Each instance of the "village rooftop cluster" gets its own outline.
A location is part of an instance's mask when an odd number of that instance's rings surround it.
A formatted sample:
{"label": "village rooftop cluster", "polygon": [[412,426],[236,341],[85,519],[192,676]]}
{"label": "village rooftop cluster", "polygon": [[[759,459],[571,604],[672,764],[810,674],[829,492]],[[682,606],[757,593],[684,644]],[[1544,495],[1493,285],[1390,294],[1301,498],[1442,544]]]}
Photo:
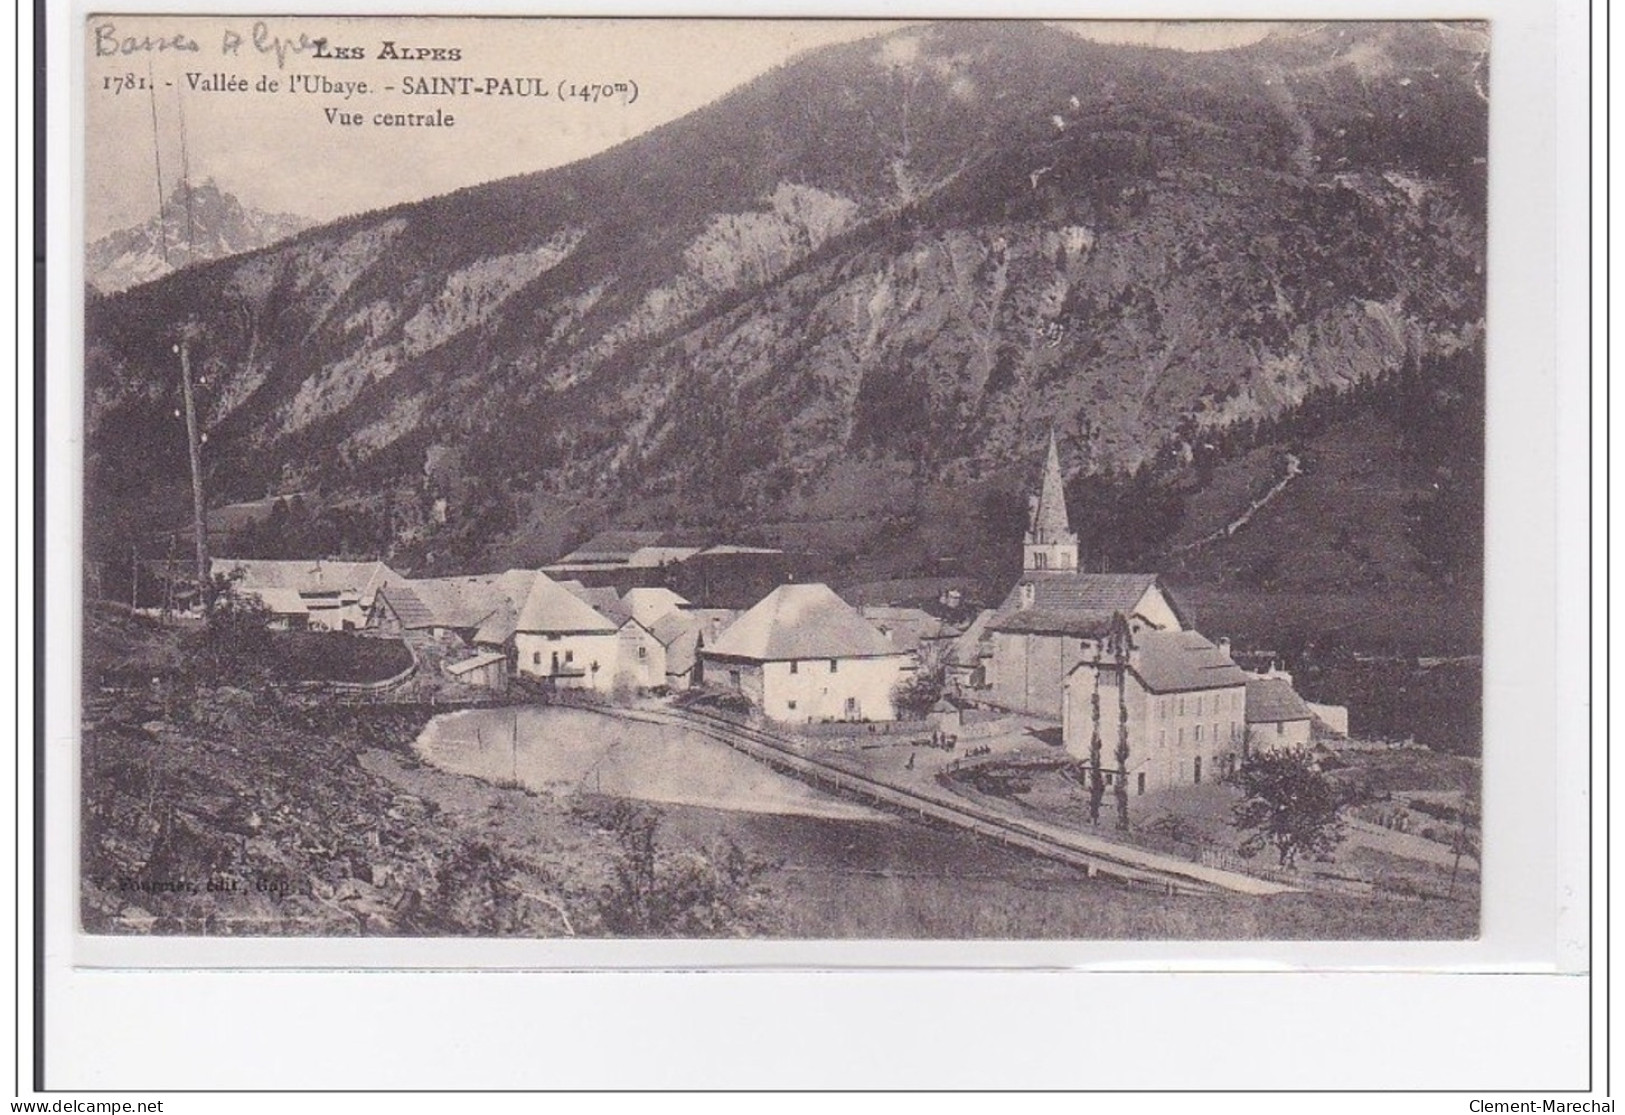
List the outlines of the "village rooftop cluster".
{"label": "village rooftop cluster", "polygon": [[[1022,575],[1001,603],[956,623],[918,607],[853,605],[823,583],[778,583],[745,608],[695,606],[670,583],[746,583],[782,566],[780,552],[759,546],[671,546],[659,532],[607,531],[542,570],[411,579],[378,562],[213,559],[213,570],[268,609],[273,625],[400,637],[419,666],[470,687],[590,691],[610,700],[702,689],[744,698],[764,717],[783,724],[892,722],[907,714],[899,694],[927,677],[934,701],[927,715],[937,730],[952,730],[967,709],[984,708],[1058,721],[1066,753],[1139,792],[1219,780],[1253,750],[1302,747],[1319,738],[1347,736],[1347,709],[1304,701],[1282,669],[1251,673],[1235,663],[1228,640],[1200,634],[1155,573],[1085,573],[1066,510],[1058,450],[1052,435],[1039,491],[1030,499]],[[951,612],[961,602],[949,591],[940,601]]]}

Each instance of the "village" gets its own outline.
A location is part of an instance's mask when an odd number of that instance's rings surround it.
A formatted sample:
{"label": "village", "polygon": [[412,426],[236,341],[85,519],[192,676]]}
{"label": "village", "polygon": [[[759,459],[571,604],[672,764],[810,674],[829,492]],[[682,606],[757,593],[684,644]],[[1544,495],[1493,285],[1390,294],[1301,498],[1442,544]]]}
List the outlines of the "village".
{"label": "village", "polygon": [[669,545],[657,531],[607,531],[541,569],[414,580],[377,561],[211,559],[212,573],[264,608],[274,629],[339,631],[400,638],[413,653],[414,669],[493,692],[584,691],[615,700],[707,690],[744,697],[763,718],[781,725],[859,724],[894,732],[897,721],[928,721],[941,737],[962,733],[967,712],[996,710],[1054,722],[1069,755],[1098,764],[1100,696],[1107,695],[1113,748],[1121,704],[1129,759],[1103,775],[1130,778],[1136,793],[1220,778],[1253,749],[1299,748],[1348,735],[1348,709],[1305,701],[1277,664],[1249,674],[1233,660],[1228,639],[1200,634],[1154,573],[1089,573],[1079,567],[1079,538],[1069,527],[1058,448],[1052,436],[1039,490],[1030,500],[1022,576],[1000,605],[965,614],[958,589],[943,592],[934,610],[902,604],[851,604],[825,584],[792,581],[767,588],[748,608],[696,605],[668,585],[702,567],[733,596],[774,577],[776,549],[722,544],[705,547]]}
{"label": "village", "polygon": [[[1232,825],[1236,775],[1253,755],[1285,754],[1328,772],[1381,764],[1390,745],[1351,738],[1349,709],[1301,694],[1280,662],[1236,653],[1223,633],[1203,634],[1157,573],[1085,572],[1067,512],[1060,456],[1052,435],[1027,512],[1021,575],[997,606],[977,607],[950,586],[932,600],[850,600],[802,572],[778,549],[721,542],[692,546],[660,531],[605,530],[543,568],[446,577],[410,578],[379,561],[211,559],[213,579],[275,629],[402,645],[411,663],[367,683],[330,687],[347,700],[425,700],[447,706],[574,704],[672,732],[698,731],[791,778],[848,799],[951,827],[1112,879],[1177,893],[1210,890],[1266,895],[1309,885],[1368,893],[1372,884],[1337,867],[1329,842],[1304,846],[1319,856],[1239,855]],[[1458,880],[1468,804],[1452,791],[1356,803],[1325,822],[1355,847]],[[171,605],[191,604],[171,564]],[[1464,820],[1459,827],[1414,825],[1445,814]]]}

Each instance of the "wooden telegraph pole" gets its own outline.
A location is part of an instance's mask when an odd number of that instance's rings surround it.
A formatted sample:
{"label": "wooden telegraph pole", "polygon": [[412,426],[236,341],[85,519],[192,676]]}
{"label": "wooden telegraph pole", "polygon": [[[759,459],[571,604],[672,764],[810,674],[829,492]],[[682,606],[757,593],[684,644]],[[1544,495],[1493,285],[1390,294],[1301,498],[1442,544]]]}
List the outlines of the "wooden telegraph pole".
{"label": "wooden telegraph pole", "polygon": [[200,447],[189,358],[189,342],[196,334],[197,327],[194,322],[183,328],[179,341],[172,349],[179,355],[182,377],[183,397],[193,498],[193,523],[196,551],[197,577],[204,604],[212,603],[212,582],[207,547],[203,484],[200,459]]}

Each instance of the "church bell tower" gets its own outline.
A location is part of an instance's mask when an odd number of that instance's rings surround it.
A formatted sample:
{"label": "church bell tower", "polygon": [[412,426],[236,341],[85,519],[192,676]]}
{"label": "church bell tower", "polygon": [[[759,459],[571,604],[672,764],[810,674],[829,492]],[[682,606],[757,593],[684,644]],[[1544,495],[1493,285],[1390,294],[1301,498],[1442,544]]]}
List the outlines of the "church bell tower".
{"label": "church bell tower", "polygon": [[1030,502],[1029,526],[1024,539],[1024,572],[1076,572],[1078,567],[1078,538],[1070,529],[1064,496],[1057,442],[1052,428],[1045,470],[1039,492]]}

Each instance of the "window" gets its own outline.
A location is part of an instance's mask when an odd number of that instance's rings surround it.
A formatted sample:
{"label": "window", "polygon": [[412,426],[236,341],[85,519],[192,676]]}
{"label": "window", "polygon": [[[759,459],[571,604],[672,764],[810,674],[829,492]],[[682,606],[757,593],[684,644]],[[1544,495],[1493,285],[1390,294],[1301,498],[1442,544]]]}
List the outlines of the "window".
{"label": "window", "polygon": [[796,659],[789,662],[789,674],[797,674],[799,669],[799,663]]}
{"label": "window", "polygon": [[797,702],[794,700],[788,700],[787,703],[787,709],[791,711],[795,711],[797,707]]}
{"label": "window", "polygon": [[1181,726],[1178,730],[1178,735],[1177,740],[1178,744],[1182,746],[1185,741],[1185,729]]}
{"label": "window", "polygon": [[541,652],[538,651],[533,653],[533,665],[539,666],[542,661],[542,657]]}
{"label": "window", "polygon": [[1220,738],[1219,733],[1219,725],[1215,722],[1211,727],[1211,738],[1214,742],[1218,742]]}
{"label": "window", "polygon": [[1202,780],[1202,758],[1198,756],[1194,758],[1194,774],[1193,783],[1200,784]]}
{"label": "window", "polygon": [[1185,714],[1185,700],[1183,696],[1178,698],[1178,714],[1182,716]]}
{"label": "window", "polygon": [[1144,795],[1146,784],[1146,776],[1144,772],[1139,772],[1136,777],[1137,795]]}
{"label": "window", "polygon": [[1276,727],[1278,735],[1284,735],[1284,722],[1277,722]]}
{"label": "window", "polygon": [[1199,724],[1195,726],[1194,733],[1194,740],[1197,742],[1201,742],[1203,738],[1203,726]]}
{"label": "window", "polygon": [[829,662],[829,672],[833,674],[837,672],[838,668],[838,660],[832,658]]}
{"label": "window", "polygon": [[648,654],[647,647],[640,645],[638,648],[638,652],[637,657],[641,660],[646,659]]}
{"label": "window", "polygon": [[1161,730],[1158,734],[1158,743],[1159,747],[1166,747],[1166,730]]}
{"label": "window", "polygon": [[1041,570],[1047,568],[1047,554],[1042,551],[1035,551],[1033,555],[1033,568]]}
{"label": "window", "polygon": [[564,653],[564,661],[567,665],[573,662],[573,651],[567,649]]}

